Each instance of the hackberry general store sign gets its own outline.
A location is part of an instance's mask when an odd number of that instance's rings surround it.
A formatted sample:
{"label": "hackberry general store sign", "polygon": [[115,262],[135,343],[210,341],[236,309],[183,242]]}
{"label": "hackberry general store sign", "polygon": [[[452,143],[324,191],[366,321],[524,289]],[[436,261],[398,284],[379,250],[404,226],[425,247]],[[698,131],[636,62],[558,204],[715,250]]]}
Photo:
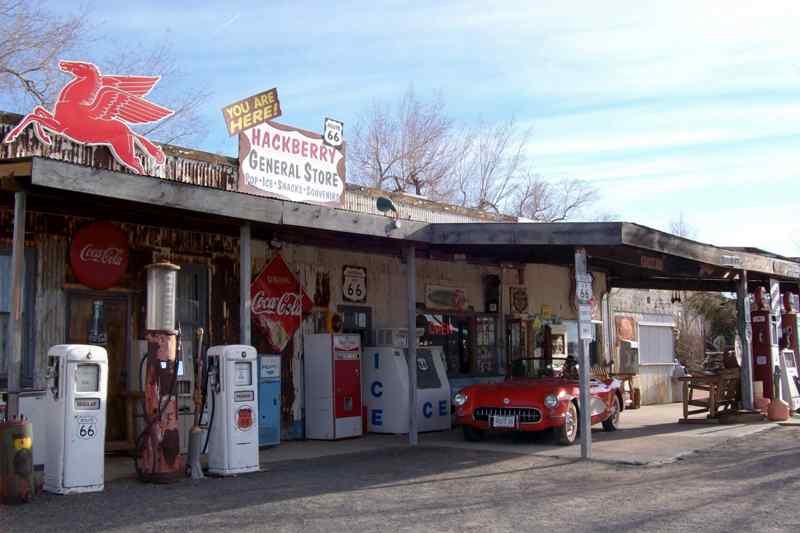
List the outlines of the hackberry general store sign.
{"label": "hackberry general store sign", "polygon": [[239,192],[273,197],[293,201],[336,206],[340,205],[345,186],[345,142],[338,146],[332,146],[324,142],[322,135],[273,122],[269,122],[241,131],[239,138]]}

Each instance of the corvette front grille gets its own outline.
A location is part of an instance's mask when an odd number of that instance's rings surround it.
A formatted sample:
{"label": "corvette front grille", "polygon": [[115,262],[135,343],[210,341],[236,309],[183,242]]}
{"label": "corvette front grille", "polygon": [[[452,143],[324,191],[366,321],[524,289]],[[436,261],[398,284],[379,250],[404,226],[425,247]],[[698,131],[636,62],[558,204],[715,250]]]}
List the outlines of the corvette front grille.
{"label": "corvette front grille", "polygon": [[541,414],[539,410],[535,408],[511,407],[506,408],[490,407],[479,407],[474,410],[473,416],[476,421],[489,421],[490,417],[495,416],[516,416],[518,423],[537,423],[541,421]]}

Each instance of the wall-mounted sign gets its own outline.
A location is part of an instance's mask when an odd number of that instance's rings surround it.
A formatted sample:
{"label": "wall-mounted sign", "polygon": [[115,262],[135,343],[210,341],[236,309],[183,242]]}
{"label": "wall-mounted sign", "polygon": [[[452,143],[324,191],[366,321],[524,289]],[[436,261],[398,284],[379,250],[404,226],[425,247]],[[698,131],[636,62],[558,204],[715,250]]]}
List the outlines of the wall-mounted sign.
{"label": "wall-mounted sign", "polygon": [[434,285],[426,285],[425,302],[426,307],[433,309],[451,310],[464,310],[466,303],[466,297],[464,289]]}
{"label": "wall-mounted sign", "polygon": [[160,76],[132,76],[102,75],[98,67],[91,63],[75,61],[59,61],[59,69],[72,75],[73,79],[62,88],[51,112],[39,105],[33,113],[29,114],[13,129],[6,136],[4,142],[12,143],[28,125],[33,124],[35,134],[42,143],[48,145],[52,144],[51,134],[63,136],[75,143],[93,146],[107,146],[116,160],[122,165],[138,174],[145,174],[144,170],[136,155],[136,147],[148,159],[153,160],[156,165],[161,165],[166,160],[163,151],[144,136],[131,130],[130,126],[157,122],[172,115],[173,111],[143,99],[160,80]]}
{"label": "wall-mounted sign", "polygon": [[366,269],[362,267],[344,266],[343,271],[342,289],[343,299],[350,302],[365,302],[367,294],[367,273]]}
{"label": "wall-mounted sign", "polygon": [[640,258],[640,266],[648,269],[662,271],[664,270],[664,259],[660,257],[656,257],[643,255]]}
{"label": "wall-mounted sign", "polygon": [[242,131],[264,123],[280,116],[282,113],[276,87],[268,90],[233,103],[223,108],[223,115],[229,135],[235,135]]}
{"label": "wall-mounted sign", "polygon": [[529,303],[528,301],[527,288],[524,286],[512,287],[510,289],[510,305],[512,313],[522,314],[527,312]]}
{"label": "wall-mounted sign", "polygon": [[338,121],[327,117],[324,122],[323,139],[324,143],[336,148],[341,147],[344,141],[343,130],[343,122]]}
{"label": "wall-mounted sign", "polygon": [[251,284],[251,311],[254,322],[266,337],[273,352],[278,353],[282,352],[295,332],[299,328],[303,315],[309,313],[312,307],[312,302],[296,278],[280,255],[276,255],[267,266]]}
{"label": "wall-mounted sign", "polygon": [[84,226],[76,232],[70,247],[70,262],[74,274],[80,283],[94,289],[102,290],[113,286],[118,283],[126,272],[129,258],[128,239],[122,231],[110,222],[95,222]]}
{"label": "wall-mounted sign", "polygon": [[239,133],[239,192],[272,197],[294,201],[336,206],[340,205],[345,186],[345,144],[338,148],[326,145],[319,134],[274,123],[266,123]]}

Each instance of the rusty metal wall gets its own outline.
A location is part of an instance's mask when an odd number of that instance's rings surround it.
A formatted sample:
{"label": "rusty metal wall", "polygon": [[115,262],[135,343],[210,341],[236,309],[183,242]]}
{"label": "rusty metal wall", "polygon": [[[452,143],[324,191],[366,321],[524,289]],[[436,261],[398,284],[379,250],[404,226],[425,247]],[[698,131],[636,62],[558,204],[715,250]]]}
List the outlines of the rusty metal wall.
{"label": "rusty metal wall", "polygon": [[38,240],[36,248],[37,252],[37,271],[38,275],[35,304],[36,315],[35,326],[36,345],[34,380],[34,388],[44,387],[44,373],[47,367],[46,357],[49,347],[65,342],[66,326],[66,300],[63,287],[66,272],[68,244],[66,238],[50,236],[42,236]]}

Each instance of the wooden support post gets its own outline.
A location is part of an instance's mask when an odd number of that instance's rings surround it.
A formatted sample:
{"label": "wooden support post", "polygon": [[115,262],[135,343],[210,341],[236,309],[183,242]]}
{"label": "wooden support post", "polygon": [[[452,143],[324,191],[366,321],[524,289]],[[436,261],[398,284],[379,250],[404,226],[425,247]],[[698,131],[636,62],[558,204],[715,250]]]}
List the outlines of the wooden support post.
{"label": "wooden support post", "polygon": [[240,343],[246,345],[251,345],[251,296],[250,292],[251,278],[251,238],[250,225],[245,223],[240,226],[240,335]]}
{"label": "wooden support post", "polygon": [[753,409],[754,405],[753,390],[753,368],[752,345],[752,335],[750,305],[748,290],[747,271],[742,271],[739,276],[739,280],[737,286],[737,299],[738,331],[742,347],[741,356],[741,378],[740,382],[741,386],[742,406],[745,409]]}
{"label": "wooden support post", "polygon": [[506,287],[504,284],[504,270],[501,266],[499,274],[498,301],[498,318],[496,335],[497,357],[497,370],[499,374],[505,374],[508,366],[507,339],[508,341],[507,332],[505,308],[505,293]]}
{"label": "wooden support post", "polygon": [[581,451],[581,458],[590,459],[592,445],[591,426],[590,373],[589,340],[591,336],[591,306],[589,302],[592,297],[592,289],[591,280],[588,273],[586,252],[584,248],[576,248],[575,253],[576,302],[578,309],[578,337],[579,386],[580,390],[579,401],[580,406],[579,419],[579,424]]}
{"label": "wooden support post", "polygon": [[13,240],[12,249],[11,294],[7,338],[7,362],[8,392],[7,419],[11,420],[19,415],[19,398],[21,373],[22,331],[23,327],[22,316],[24,302],[23,293],[25,263],[24,265],[25,251],[24,247],[26,200],[26,192],[22,191],[15,192]]}
{"label": "wooden support post", "polygon": [[408,244],[405,250],[407,275],[407,299],[408,311],[407,360],[408,364],[410,416],[408,437],[410,446],[416,446],[418,442],[417,419],[417,367],[416,346],[417,342],[416,335],[416,279],[415,248],[413,244]]}

